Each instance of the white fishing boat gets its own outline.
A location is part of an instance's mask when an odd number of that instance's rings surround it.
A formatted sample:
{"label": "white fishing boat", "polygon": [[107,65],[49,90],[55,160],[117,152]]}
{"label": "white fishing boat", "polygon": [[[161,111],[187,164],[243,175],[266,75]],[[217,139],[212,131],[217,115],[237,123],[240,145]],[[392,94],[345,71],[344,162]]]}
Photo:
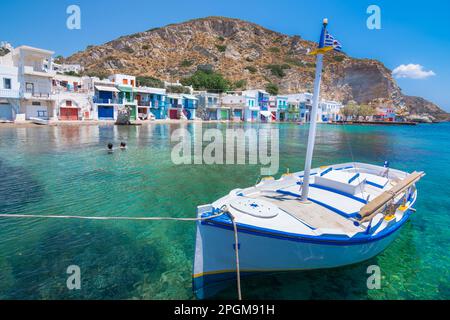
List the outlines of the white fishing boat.
{"label": "white fishing boat", "polygon": [[31,117],[29,118],[32,123],[40,125],[49,125],[49,120],[35,117]]}
{"label": "white fishing boat", "polygon": [[210,204],[198,207],[197,217],[201,219],[197,224],[195,256],[193,270],[193,288],[197,298],[205,298],[215,293],[231,280],[237,278],[239,287],[240,277],[256,273],[305,270],[340,267],[364,261],[375,256],[384,250],[396,237],[413,212],[417,196],[416,182],[425,174],[421,172],[410,173],[390,168],[388,161],[381,166],[356,162],[332,165],[311,169],[316,127],[316,119],[319,97],[323,55],[338,45],[333,38],[333,46],[327,46],[327,23],[325,19],[317,53],[316,78],[307,152],[304,171],[285,175],[277,180],[268,178],[253,187],[233,190],[227,195]]}

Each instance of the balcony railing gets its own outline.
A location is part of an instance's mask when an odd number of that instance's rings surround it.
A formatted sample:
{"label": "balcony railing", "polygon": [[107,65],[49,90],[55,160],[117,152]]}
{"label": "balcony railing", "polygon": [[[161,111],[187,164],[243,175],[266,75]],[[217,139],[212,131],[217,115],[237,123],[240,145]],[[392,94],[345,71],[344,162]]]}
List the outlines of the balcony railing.
{"label": "balcony railing", "polygon": [[5,98],[19,98],[19,92],[18,90],[4,89],[0,89],[0,97]]}
{"label": "balcony railing", "polygon": [[123,99],[121,98],[114,98],[110,99],[97,97],[98,96],[94,96],[93,98],[93,102],[97,104],[121,104],[123,103]]}
{"label": "balcony railing", "polygon": [[170,104],[170,102],[167,106],[169,107],[167,108],[181,108],[179,109],[183,108],[183,105],[179,104]]}
{"label": "balcony railing", "polygon": [[146,106],[150,107],[152,106],[152,102],[150,101],[138,101],[138,106]]}
{"label": "balcony railing", "polygon": [[51,94],[52,93],[46,92],[47,93],[41,92],[33,92],[32,95],[32,97],[37,98],[50,98]]}
{"label": "balcony railing", "polygon": [[54,87],[52,93],[54,94],[65,93],[69,92],[70,93],[81,93],[86,94],[90,92],[86,89],[79,89],[75,90],[72,88],[69,89],[64,87]]}
{"label": "balcony railing", "polygon": [[52,96],[52,93],[50,92],[41,92],[26,90],[24,96],[25,94],[25,97],[39,98],[48,99]]}
{"label": "balcony railing", "polygon": [[36,75],[39,76],[52,77],[56,75],[56,72],[51,70],[47,70],[43,68],[38,68],[30,66],[24,66],[24,70],[23,68],[24,74]]}

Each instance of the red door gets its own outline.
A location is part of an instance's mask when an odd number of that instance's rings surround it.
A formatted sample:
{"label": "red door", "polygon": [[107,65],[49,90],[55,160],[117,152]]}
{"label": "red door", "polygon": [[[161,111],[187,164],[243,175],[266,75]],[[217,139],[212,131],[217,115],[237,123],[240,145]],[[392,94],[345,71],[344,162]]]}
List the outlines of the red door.
{"label": "red door", "polygon": [[76,108],[60,108],[60,120],[78,120],[78,109]]}
{"label": "red door", "polygon": [[169,111],[169,115],[170,119],[178,119],[178,110],[175,109],[174,111],[173,109]]}

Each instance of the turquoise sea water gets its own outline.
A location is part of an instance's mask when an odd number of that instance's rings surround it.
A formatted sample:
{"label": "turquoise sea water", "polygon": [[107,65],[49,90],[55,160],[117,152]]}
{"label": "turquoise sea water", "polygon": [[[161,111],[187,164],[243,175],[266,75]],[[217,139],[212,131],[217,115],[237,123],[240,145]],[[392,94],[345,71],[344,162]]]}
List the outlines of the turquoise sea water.
{"label": "turquoise sea water", "polygon": [[[0,213],[59,214],[102,216],[155,216],[194,217],[196,205],[208,203],[228,193],[231,189],[253,185],[259,177],[260,165],[174,165],[171,160],[171,133],[181,126],[175,123],[135,127],[100,126],[16,128],[0,126]],[[242,290],[245,299],[450,299],[450,229],[450,123],[411,127],[349,126],[319,125],[314,167],[355,160],[377,164],[389,160],[392,167],[410,171],[423,169],[428,175],[420,182],[417,210],[393,244],[383,253],[367,262],[336,269],[268,275],[243,279]],[[0,218],[0,299],[192,299],[191,277],[195,235],[195,224],[190,222],[156,222],[16,219]],[[280,176],[288,167],[291,172],[303,170],[307,127],[290,124],[272,125],[280,129]],[[68,265],[77,265],[81,267],[82,288],[78,291],[69,291],[66,286]],[[382,281],[380,290],[368,290],[366,268],[374,264],[380,265]],[[111,141],[118,145],[121,140],[128,142],[128,151],[106,154],[105,145]],[[218,298],[236,298],[236,286],[232,283]],[[240,125],[210,124],[203,127],[224,129]],[[271,125],[252,125],[257,129]],[[188,124],[189,131],[197,124]]]}

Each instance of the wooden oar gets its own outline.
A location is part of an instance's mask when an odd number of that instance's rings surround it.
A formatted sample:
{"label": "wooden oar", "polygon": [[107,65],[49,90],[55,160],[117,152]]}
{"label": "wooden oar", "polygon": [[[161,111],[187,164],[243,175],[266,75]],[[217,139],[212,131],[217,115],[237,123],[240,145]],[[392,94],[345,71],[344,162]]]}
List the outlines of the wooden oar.
{"label": "wooden oar", "polygon": [[382,208],[396,197],[422,178],[426,174],[423,172],[414,172],[409,175],[398,184],[391,189],[383,193],[367,204],[363,207],[361,209],[359,213],[361,217],[360,222],[364,222],[368,221],[378,214]]}

